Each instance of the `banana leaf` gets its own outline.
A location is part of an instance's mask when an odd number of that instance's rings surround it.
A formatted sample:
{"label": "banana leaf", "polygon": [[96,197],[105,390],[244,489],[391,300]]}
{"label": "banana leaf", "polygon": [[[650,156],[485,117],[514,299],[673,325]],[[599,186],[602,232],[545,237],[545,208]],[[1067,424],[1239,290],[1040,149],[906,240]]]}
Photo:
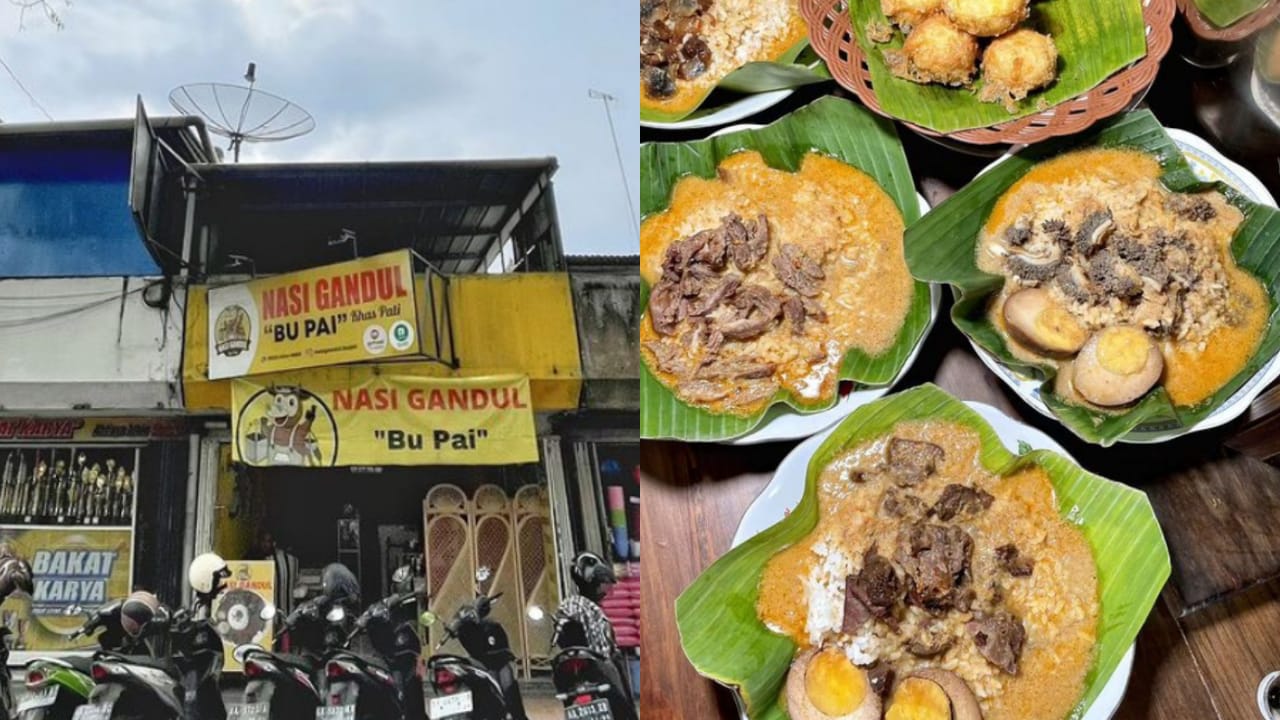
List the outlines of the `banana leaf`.
{"label": "banana leaf", "polygon": [[[641,147],[641,216],[665,211],[675,186],[684,176],[714,177],[719,161],[741,150],[758,150],[771,167],[795,172],[805,154],[815,151],[837,158],[871,175],[894,201],[908,226],[920,216],[911,173],[892,123],[846,100],[826,96],[762,129],[742,131],[695,142],[646,144]],[[641,362],[641,435],[645,438],[669,438],[693,441],[717,441],[742,436],[760,424],[768,409],[751,416],[716,415],[680,402]],[[928,325],[930,312],[928,284],[918,283],[905,321],[892,348],[875,358],[855,349],[846,354],[839,378],[869,385],[886,385],[896,377]],[[781,390],[774,401],[802,411],[789,395]],[[811,413],[831,407],[836,401],[835,393],[829,401],[803,410]],[[648,284],[642,282],[641,306],[647,308]]]}
{"label": "banana leaf", "polygon": [[981,463],[993,473],[1008,474],[1033,464],[1043,468],[1054,485],[1059,512],[1081,528],[1097,562],[1101,609],[1095,663],[1087,675],[1085,691],[1071,717],[1081,717],[1095,700],[1138,633],[1170,573],[1170,559],[1162,533],[1145,493],[1089,473],[1065,457],[1042,449],[1011,454],[980,415],[933,384],[926,384],[882,399],[855,410],[816,451],[809,464],[804,495],[797,507],[783,520],[727,553],[697,578],[676,600],[677,622],[685,654],[699,673],[739,690],[750,720],[780,720],[788,717],[781,692],[796,646],[788,637],[771,632],[759,621],[755,610],[762,568],[770,557],[809,534],[819,520],[815,486],[823,466],[846,449],[887,434],[900,422],[924,419],[951,421],[975,429],[982,439]]}
{"label": "banana leaf", "polygon": [[823,82],[832,78],[825,66],[809,47],[807,38],[799,42],[774,61],[760,61],[748,63],[726,75],[718,84],[708,90],[695,106],[689,110],[681,112],[667,112],[641,106],[640,117],[642,121],[656,123],[668,123],[705,116],[717,111],[722,107],[701,107],[713,90],[722,90],[742,94],[753,94]]}
{"label": "banana leaf", "polygon": [[[1117,116],[1085,133],[1028,147],[980,176],[907,230],[905,242],[907,262],[916,279],[950,283],[959,296],[951,311],[953,322],[966,334],[1008,366],[1042,379],[1041,398],[1063,424],[1086,441],[1108,446],[1142,425],[1164,429],[1190,426],[1215,411],[1280,350],[1280,327],[1275,309],[1280,302],[1280,211],[1254,203],[1224,185],[1200,183],[1177,147],[1151,112],[1144,110]],[[1194,191],[1212,188],[1221,191],[1246,216],[1230,247],[1238,265],[1257,277],[1267,289],[1271,302],[1270,320],[1259,347],[1246,366],[1219,391],[1195,407],[1175,407],[1161,386],[1155,389],[1124,413],[1104,413],[1066,403],[1052,391],[1053,368],[1029,365],[1015,358],[984,312],[990,296],[1001,288],[1004,277],[983,273],[976,265],[976,245],[981,228],[999,197],[1034,164],[1069,150],[1093,146],[1122,147],[1146,152],[1157,158],[1165,171],[1161,182],[1173,191]]]}
{"label": "banana leaf", "polygon": [[1195,0],[1195,6],[1204,17],[1217,27],[1224,28],[1234,24],[1261,8],[1267,0]]}
{"label": "banana leaf", "polygon": [[893,76],[884,61],[883,50],[902,48],[902,35],[899,31],[891,42],[883,44],[872,43],[867,36],[868,23],[886,21],[879,0],[849,0],[852,25],[869,67],[877,99],[883,111],[894,117],[943,133],[988,126],[1032,114],[1087,92],[1113,74],[1146,54],[1145,26],[1141,0],[1048,0],[1032,3],[1029,26],[1052,36],[1059,53],[1059,78],[1047,88],[1032,93],[1018,105],[1017,111],[1011,114],[999,103],[980,103],[975,91],[982,87],[980,78],[973,90],[915,83]]}

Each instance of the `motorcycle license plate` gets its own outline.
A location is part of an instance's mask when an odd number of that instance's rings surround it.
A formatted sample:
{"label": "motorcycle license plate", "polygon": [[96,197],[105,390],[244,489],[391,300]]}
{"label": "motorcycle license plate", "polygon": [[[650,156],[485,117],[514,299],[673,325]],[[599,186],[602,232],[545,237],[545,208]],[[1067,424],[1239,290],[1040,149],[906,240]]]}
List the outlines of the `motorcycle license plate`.
{"label": "motorcycle license plate", "polygon": [[78,707],[72,717],[75,720],[111,720],[112,711],[114,703],[110,702],[105,702],[100,704],[84,705]]}
{"label": "motorcycle license plate", "polygon": [[429,702],[428,715],[431,720],[437,720],[471,712],[473,708],[472,695],[471,691],[464,691],[455,694],[442,696],[432,697]]}
{"label": "motorcycle license plate", "polygon": [[316,720],[355,720],[356,716],[356,709],[354,705],[344,705],[342,706],[329,706],[317,708],[316,713]]}
{"label": "motorcycle license plate", "polygon": [[566,720],[613,720],[608,699],[601,698],[582,705],[573,705],[566,708],[565,716]]}
{"label": "motorcycle license plate", "polygon": [[270,713],[270,707],[268,703],[249,703],[236,706],[236,704],[228,708],[228,718],[235,718],[238,720],[268,720]]}
{"label": "motorcycle license plate", "polygon": [[15,712],[19,715],[27,711],[49,706],[56,702],[57,697],[58,687],[56,686],[49,686],[36,690],[27,692],[25,696],[18,704]]}

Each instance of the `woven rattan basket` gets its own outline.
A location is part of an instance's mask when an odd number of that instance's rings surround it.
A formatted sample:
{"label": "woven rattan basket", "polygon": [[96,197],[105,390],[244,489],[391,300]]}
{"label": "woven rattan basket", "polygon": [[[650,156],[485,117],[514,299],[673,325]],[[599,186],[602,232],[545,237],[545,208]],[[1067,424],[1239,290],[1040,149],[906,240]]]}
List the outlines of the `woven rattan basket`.
{"label": "woven rattan basket", "polygon": [[1256,11],[1228,27],[1220,28],[1212,24],[1200,13],[1193,0],[1177,0],[1177,5],[1183,13],[1193,33],[1202,39],[1221,42],[1235,42],[1245,39],[1267,26],[1280,16],[1280,0],[1270,0]]}
{"label": "woven rattan basket", "polygon": [[[1143,11],[1147,29],[1147,52],[1145,56],[1111,76],[1089,91],[1038,113],[988,127],[969,129],[945,134],[902,121],[908,128],[927,136],[943,136],[970,144],[1030,144],[1055,136],[1072,134],[1083,130],[1097,121],[1123,111],[1139,100],[1154,80],[1161,60],[1170,48],[1172,37],[1172,21],[1176,13],[1175,0],[1143,0]],[[853,92],[873,111],[887,116],[877,101],[869,68],[854,34],[846,0],[799,0],[800,11],[808,22],[811,46],[824,59],[835,81]]]}

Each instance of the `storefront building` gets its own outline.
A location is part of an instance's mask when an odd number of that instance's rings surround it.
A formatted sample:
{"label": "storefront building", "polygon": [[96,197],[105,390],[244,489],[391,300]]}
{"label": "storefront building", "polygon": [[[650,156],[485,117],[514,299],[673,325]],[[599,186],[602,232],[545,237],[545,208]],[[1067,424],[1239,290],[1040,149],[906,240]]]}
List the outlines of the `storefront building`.
{"label": "storefront building", "polygon": [[[32,654],[73,649],[92,643],[68,637],[84,619],[74,611],[94,608],[141,585],[171,599],[180,593],[185,503],[195,442],[180,393],[184,297],[181,288],[166,279],[178,272],[178,263],[141,237],[130,204],[134,131],[133,121],[0,126],[0,349],[0,537],[33,562],[36,583],[33,595],[10,598],[0,610],[4,625],[14,632],[12,661],[20,662]],[[200,126],[182,117],[155,120],[151,129],[170,149],[174,162],[205,162],[214,155]],[[182,233],[182,208],[158,203],[151,206],[153,238],[177,239]]]}

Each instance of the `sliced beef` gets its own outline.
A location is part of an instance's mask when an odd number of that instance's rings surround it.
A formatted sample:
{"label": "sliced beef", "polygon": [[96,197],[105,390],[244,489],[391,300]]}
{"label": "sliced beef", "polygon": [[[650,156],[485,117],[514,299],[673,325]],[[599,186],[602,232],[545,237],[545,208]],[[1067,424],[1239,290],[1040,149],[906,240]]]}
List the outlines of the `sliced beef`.
{"label": "sliced beef", "polygon": [[894,438],[888,443],[886,456],[889,471],[899,486],[908,486],[917,484],[935,472],[938,464],[944,459],[945,454],[941,447],[932,443]]}
{"label": "sliced beef", "polygon": [[700,262],[691,262],[685,268],[679,282],[682,295],[687,298],[695,298],[717,282],[719,275],[710,265]]}
{"label": "sliced beef", "polygon": [[769,234],[767,218],[761,213],[753,223],[745,223],[735,215],[729,216],[736,219],[732,233],[728,234],[728,253],[734,264],[741,270],[745,272],[757,266],[767,253],[769,248]]}
{"label": "sliced beef", "polygon": [[728,275],[715,286],[690,303],[688,310],[688,316],[703,316],[713,311],[738,290],[742,283],[742,277],[735,275]]}
{"label": "sliced beef", "polygon": [[876,618],[885,619],[891,616],[893,607],[900,601],[903,595],[902,584],[891,562],[879,554],[874,546],[865,553],[862,568],[851,584],[851,591],[870,611]]}
{"label": "sliced beef", "polygon": [[770,291],[761,285],[749,284],[740,287],[731,298],[730,303],[739,311],[733,319],[722,324],[719,328],[726,339],[743,340],[754,338],[769,330],[782,311],[781,301]]}
{"label": "sliced beef", "polygon": [[1030,576],[1033,572],[1034,564],[1033,558],[1021,555],[1017,547],[1013,544],[1006,544],[995,549],[995,553],[999,566],[1011,575],[1018,577]]}
{"label": "sliced beef", "polygon": [[645,348],[653,354],[659,371],[676,375],[683,375],[687,373],[688,369],[683,353],[673,344],[661,341],[650,341],[645,344]]}
{"label": "sliced beef", "polygon": [[906,578],[907,602],[935,613],[955,608],[965,608],[972,602],[972,592],[967,586],[967,577],[973,543],[969,534],[959,527],[916,522],[902,528],[895,558],[904,571]]}
{"label": "sliced beef", "polygon": [[756,379],[770,377],[776,368],[774,363],[746,358],[735,358],[731,359],[716,359],[702,367],[697,373],[697,377],[710,380],[739,379]]}
{"label": "sliced beef", "polygon": [[1177,193],[1169,196],[1166,202],[1166,208],[1182,218],[1196,222],[1206,222],[1216,217],[1216,211],[1210,202],[1201,196],[1190,194]]}
{"label": "sliced beef", "polygon": [[817,296],[821,289],[821,281],[825,278],[825,274],[818,262],[808,256],[800,246],[784,242],[771,263],[780,281],[788,287],[804,296],[811,297]]}
{"label": "sliced beef", "polygon": [[862,626],[871,621],[874,617],[870,609],[854,592],[855,575],[848,575],[846,580],[841,632],[848,634],[855,634]]}
{"label": "sliced beef", "polygon": [[782,305],[782,309],[784,316],[791,326],[792,334],[796,336],[800,336],[804,335],[806,314],[803,303],[798,296],[794,296],[785,300]]}
{"label": "sliced beef", "polygon": [[928,507],[922,499],[906,491],[894,487],[890,487],[885,490],[881,503],[881,513],[887,517],[896,518],[921,518],[927,513]]}
{"label": "sliced beef", "polygon": [[802,297],[800,299],[807,317],[821,323],[826,323],[828,319],[827,313],[817,301],[810,298]]}
{"label": "sliced beef", "polygon": [[930,510],[930,514],[944,521],[949,521],[961,514],[975,515],[989,508],[994,500],[993,496],[983,490],[958,484],[949,484],[944,489],[939,499]]}
{"label": "sliced beef", "polygon": [[685,318],[685,307],[678,283],[660,282],[650,294],[648,309],[651,322],[655,331],[661,335],[674,335],[679,323]]}
{"label": "sliced beef", "polygon": [[683,398],[696,402],[712,402],[728,397],[729,390],[719,384],[704,380],[691,380],[682,382],[678,386],[678,394]]}
{"label": "sliced beef", "polygon": [[701,239],[702,243],[692,257],[692,262],[704,263],[714,269],[719,270],[725,266],[727,255],[727,244],[723,227],[712,230],[705,230],[698,233],[693,237]]}
{"label": "sliced beef", "polygon": [[1026,638],[1025,630],[1020,619],[1006,612],[998,612],[991,615],[979,616],[965,625],[979,652],[986,660],[1010,675],[1016,675],[1020,658]]}
{"label": "sliced beef", "polygon": [[864,669],[867,674],[869,684],[872,690],[883,699],[887,697],[893,685],[895,677],[895,672],[889,664],[881,660],[877,660]]}

